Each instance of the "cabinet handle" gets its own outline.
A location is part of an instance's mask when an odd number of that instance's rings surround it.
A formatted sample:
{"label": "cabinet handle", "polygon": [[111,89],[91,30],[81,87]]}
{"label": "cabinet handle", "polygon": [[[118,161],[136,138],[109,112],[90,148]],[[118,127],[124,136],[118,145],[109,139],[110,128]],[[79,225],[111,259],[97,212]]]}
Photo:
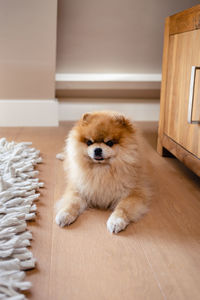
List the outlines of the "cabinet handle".
{"label": "cabinet handle", "polygon": [[188,114],[188,123],[193,124],[200,124],[200,120],[192,120],[193,105],[194,95],[195,80],[196,72],[197,69],[200,69],[200,67],[194,66],[192,66],[191,73],[190,87],[189,96]]}

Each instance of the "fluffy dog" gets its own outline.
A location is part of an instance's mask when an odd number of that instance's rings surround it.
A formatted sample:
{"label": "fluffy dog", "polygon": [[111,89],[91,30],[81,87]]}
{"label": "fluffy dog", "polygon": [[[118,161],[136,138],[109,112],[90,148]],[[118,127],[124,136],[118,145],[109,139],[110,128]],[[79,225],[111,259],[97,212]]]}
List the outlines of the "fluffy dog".
{"label": "fluffy dog", "polygon": [[100,112],[86,113],[76,125],[72,128],[66,141],[65,162],[65,167],[67,175],[67,186],[63,196],[57,205],[58,211],[56,217],[56,223],[62,227],[70,224],[88,207],[96,207],[104,209],[112,209],[113,211],[107,222],[107,229],[112,233],[117,233],[125,228],[131,221],[136,222],[148,210],[149,196],[149,191],[146,184],[145,167],[142,151],[140,134],[134,124],[123,115],[116,112],[102,111]]}

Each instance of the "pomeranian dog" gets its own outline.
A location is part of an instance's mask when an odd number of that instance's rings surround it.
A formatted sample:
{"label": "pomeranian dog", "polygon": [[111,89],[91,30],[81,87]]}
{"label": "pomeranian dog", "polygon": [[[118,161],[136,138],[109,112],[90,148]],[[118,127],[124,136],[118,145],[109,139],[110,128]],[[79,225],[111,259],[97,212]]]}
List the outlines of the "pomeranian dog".
{"label": "pomeranian dog", "polygon": [[107,229],[112,233],[117,233],[124,229],[131,221],[136,222],[148,210],[149,196],[149,190],[146,182],[144,158],[142,154],[141,139],[137,129],[133,123],[120,113],[108,111],[85,113],[70,132],[66,141],[65,162],[64,160],[67,177],[67,184],[66,189],[62,198],[57,204],[58,211],[56,217],[56,223],[62,227],[70,224],[88,207],[96,207],[104,209],[112,209],[113,211],[107,222]]}

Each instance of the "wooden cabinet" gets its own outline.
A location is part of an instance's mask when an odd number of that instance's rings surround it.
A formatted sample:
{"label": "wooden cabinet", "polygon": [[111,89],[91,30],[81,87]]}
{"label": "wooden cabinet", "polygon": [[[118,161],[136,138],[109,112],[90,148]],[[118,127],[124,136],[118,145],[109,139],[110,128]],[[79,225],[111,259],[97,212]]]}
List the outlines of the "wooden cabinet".
{"label": "wooden cabinet", "polygon": [[186,164],[190,168],[200,177],[200,5],[199,5],[172,16],[166,19],[163,58],[162,80],[161,91],[161,103],[157,150],[162,156],[165,148]]}

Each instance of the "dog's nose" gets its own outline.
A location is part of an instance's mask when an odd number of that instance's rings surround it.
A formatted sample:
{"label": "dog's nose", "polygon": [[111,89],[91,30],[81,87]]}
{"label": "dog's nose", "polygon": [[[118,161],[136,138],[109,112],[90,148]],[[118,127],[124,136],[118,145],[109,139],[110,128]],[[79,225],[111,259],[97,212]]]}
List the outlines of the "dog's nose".
{"label": "dog's nose", "polygon": [[94,151],[95,156],[101,156],[102,154],[102,149],[100,148],[95,148]]}

